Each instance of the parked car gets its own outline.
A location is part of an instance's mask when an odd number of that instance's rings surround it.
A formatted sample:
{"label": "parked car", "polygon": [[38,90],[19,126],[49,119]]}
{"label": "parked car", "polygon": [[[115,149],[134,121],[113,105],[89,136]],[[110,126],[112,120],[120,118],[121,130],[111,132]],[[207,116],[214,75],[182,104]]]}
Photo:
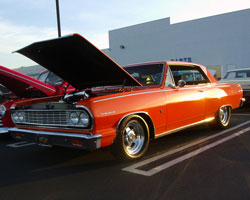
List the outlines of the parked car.
{"label": "parked car", "polygon": [[242,69],[237,69],[228,71],[224,77],[218,82],[223,83],[225,83],[240,84],[243,90],[243,96],[248,102],[250,99],[250,68],[244,68]]}
{"label": "parked car", "polygon": [[29,99],[33,99],[34,98],[51,96],[60,95],[74,91],[75,89],[66,82],[56,75],[46,70],[39,75],[38,80],[35,79],[23,74],[7,68],[0,66],[0,84],[4,85],[9,91],[9,92],[3,94],[1,98],[2,102],[0,105],[0,133],[8,133],[8,129],[14,125],[11,119],[10,112],[10,107],[15,103]]}
{"label": "parked car", "polygon": [[[149,141],[181,130],[190,127],[204,123],[210,123],[212,127],[223,128],[229,127],[231,110],[239,107],[242,102],[242,90],[239,85],[227,84],[219,84],[204,66],[194,63],[167,61],[143,63],[121,67],[110,58],[77,33],[70,36],[34,43],[18,51],[20,53],[30,58],[59,76],[76,88],[77,90],[62,97],[49,97],[18,103],[12,106],[11,114],[15,127],[10,129],[12,137],[19,140],[39,143],[45,145],[61,146],[92,150],[112,145],[112,153],[120,159],[135,159],[141,157],[147,150]],[[186,81],[181,79],[182,74],[195,74],[195,76],[189,76]]]}

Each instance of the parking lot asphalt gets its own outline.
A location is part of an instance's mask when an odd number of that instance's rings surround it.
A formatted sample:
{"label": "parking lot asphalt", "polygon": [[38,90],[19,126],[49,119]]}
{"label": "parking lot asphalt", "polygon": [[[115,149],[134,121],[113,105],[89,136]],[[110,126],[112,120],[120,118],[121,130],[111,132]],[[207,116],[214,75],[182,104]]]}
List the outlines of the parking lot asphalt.
{"label": "parking lot asphalt", "polygon": [[72,149],[55,147],[51,148],[39,146],[33,144],[15,141],[8,135],[0,135],[0,200],[19,199],[53,200],[70,199],[98,200],[103,199],[174,199],[191,199],[214,200],[218,199],[235,200],[250,200],[250,105],[246,106],[233,112],[230,127],[224,131],[218,131],[212,130],[206,125],[189,129],[152,141],[146,154],[142,159],[132,162],[119,162],[111,155],[108,148],[92,152],[88,152]]}

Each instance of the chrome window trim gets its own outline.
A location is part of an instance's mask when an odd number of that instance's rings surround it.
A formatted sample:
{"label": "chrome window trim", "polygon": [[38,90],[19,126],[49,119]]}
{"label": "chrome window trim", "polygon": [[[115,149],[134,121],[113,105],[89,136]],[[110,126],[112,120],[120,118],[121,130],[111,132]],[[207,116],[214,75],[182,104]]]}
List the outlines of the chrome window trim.
{"label": "chrome window trim", "polygon": [[[166,77],[164,85],[164,87],[169,87],[169,84],[171,84],[175,87],[176,87],[173,75],[171,70],[171,66],[168,66],[167,68]],[[173,83],[168,83],[168,86],[167,84],[166,86],[167,82],[168,75],[169,75],[172,82]]]}

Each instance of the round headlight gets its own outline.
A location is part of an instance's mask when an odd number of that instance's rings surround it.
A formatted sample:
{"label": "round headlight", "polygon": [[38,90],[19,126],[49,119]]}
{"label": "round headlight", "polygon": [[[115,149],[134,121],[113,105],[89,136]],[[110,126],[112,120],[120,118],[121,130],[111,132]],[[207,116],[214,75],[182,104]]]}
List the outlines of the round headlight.
{"label": "round headlight", "polygon": [[3,116],[5,115],[6,111],[6,107],[3,105],[1,105],[0,108],[0,115]]}
{"label": "round headlight", "polygon": [[76,112],[72,112],[71,114],[70,112],[70,121],[73,125],[77,125],[79,121],[79,117],[77,113]]}
{"label": "round headlight", "polygon": [[89,126],[90,121],[89,116],[86,112],[81,112],[80,116],[80,120],[81,124],[85,127]]}
{"label": "round headlight", "polygon": [[12,119],[14,123],[18,122],[18,113],[17,112],[13,112],[12,115]]}
{"label": "round headlight", "polygon": [[24,112],[18,112],[18,118],[19,122],[23,122],[24,120]]}

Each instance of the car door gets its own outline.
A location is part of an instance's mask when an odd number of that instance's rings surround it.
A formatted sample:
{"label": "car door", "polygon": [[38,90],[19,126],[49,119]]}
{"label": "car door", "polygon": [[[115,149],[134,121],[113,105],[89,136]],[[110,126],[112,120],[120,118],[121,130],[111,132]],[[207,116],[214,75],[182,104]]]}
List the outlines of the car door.
{"label": "car door", "polygon": [[[209,81],[207,77],[203,74],[201,72],[198,67],[190,66],[173,65],[168,67],[165,88],[164,92],[166,99],[166,121],[166,131],[168,131],[199,122],[204,120],[205,113],[206,95],[207,84]],[[178,81],[183,79],[186,83],[184,87],[178,86]]]}

